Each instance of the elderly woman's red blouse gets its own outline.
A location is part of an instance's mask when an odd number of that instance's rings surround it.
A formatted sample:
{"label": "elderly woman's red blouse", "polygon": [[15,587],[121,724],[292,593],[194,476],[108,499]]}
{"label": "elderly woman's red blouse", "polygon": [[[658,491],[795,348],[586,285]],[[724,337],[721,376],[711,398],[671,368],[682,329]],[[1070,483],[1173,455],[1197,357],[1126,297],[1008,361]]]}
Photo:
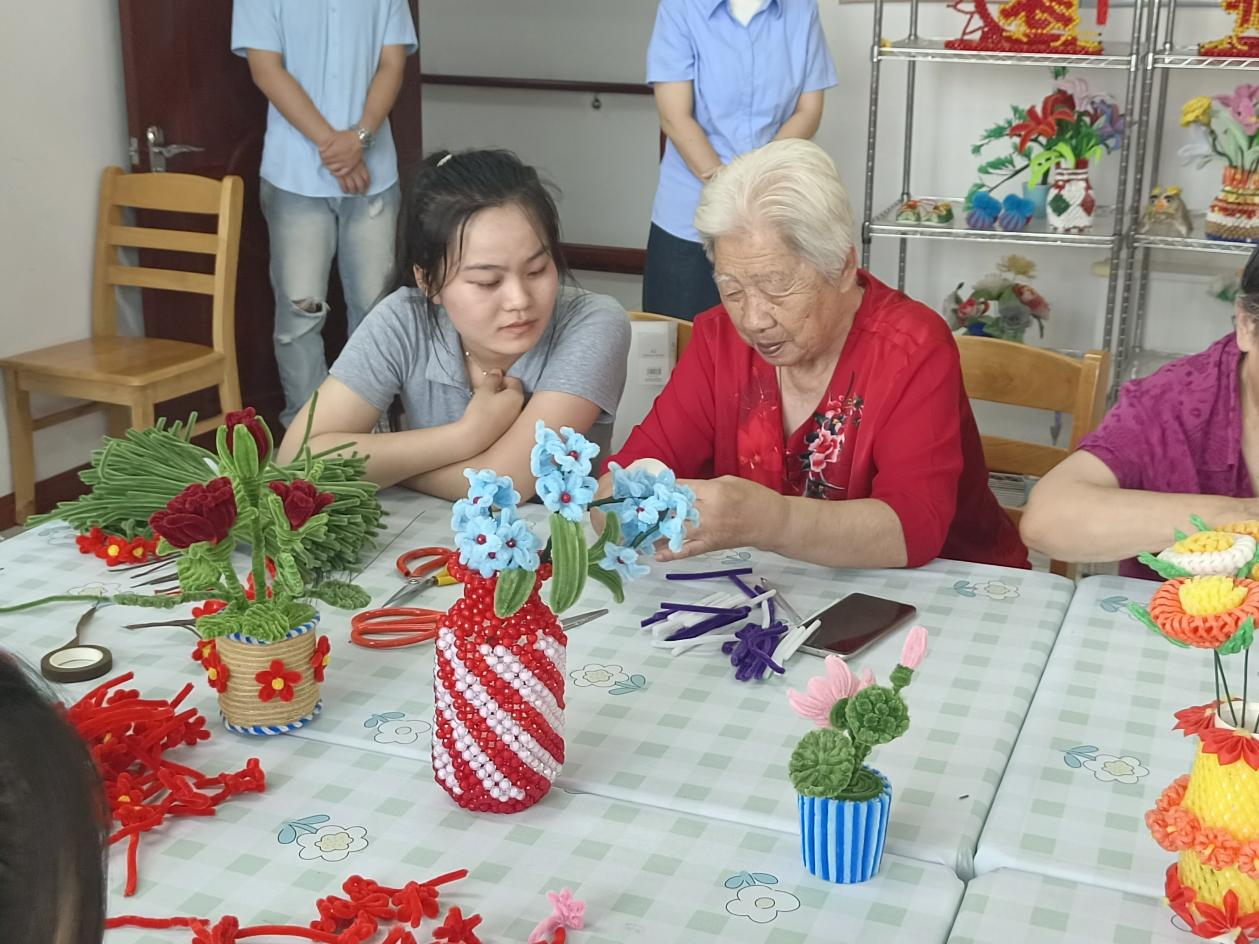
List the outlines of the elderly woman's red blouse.
{"label": "elderly woman's red blouse", "polygon": [[733,474],[785,494],[832,500],[875,498],[890,506],[902,522],[909,566],[918,566],[936,557],[1027,568],[1027,553],[1014,526],[989,489],[980,438],[963,384],[957,346],[942,317],[862,271],[858,277],[865,293],[826,392],[812,417],[785,438],[776,370],[741,339],[721,305],[697,317],[691,342],[651,411],[612,460],[624,466],[644,456],[662,460],[682,478],[704,479]]}

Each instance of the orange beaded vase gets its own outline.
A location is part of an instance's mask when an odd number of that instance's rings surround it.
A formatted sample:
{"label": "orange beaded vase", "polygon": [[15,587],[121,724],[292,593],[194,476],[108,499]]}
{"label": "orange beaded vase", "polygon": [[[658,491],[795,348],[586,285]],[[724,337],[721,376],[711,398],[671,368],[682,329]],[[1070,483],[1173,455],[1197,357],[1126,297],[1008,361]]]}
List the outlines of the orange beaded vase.
{"label": "orange beaded vase", "polygon": [[563,725],[566,636],[556,615],[538,596],[544,580],[551,576],[550,564],[540,566],[531,595],[516,614],[503,619],[493,611],[497,577],[486,578],[462,565],[455,556],[449,563],[450,574],[463,582],[464,591],[437,630],[434,676],[434,727],[432,763],[436,781],[460,807],[474,811],[509,813],[527,809],[545,796],[560,771],[564,757]]}

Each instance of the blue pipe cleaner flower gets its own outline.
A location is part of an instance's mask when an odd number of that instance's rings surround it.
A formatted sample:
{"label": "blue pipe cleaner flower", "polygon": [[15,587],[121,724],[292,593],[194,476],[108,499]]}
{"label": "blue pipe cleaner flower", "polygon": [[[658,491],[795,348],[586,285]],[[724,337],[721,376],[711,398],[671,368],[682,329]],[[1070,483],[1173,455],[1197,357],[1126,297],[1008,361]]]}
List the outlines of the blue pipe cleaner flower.
{"label": "blue pipe cleaner flower", "polygon": [[505,567],[507,558],[503,553],[504,543],[499,533],[499,522],[491,516],[471,519],[466,530],[456,536],[456,543],[460,552],[460,560],[465,566],[477,570],[483,578],[489,578]]}
{"label": "blue pipe cleaner flower", "polygon": [[637,498],[629,498],[616,508],[616,513],[621,522],[622,533],[626,534],[631,527],[637,532],[653,530],[659,522],[661,515],[669,509],[669,503],[653,492]]}
{"label": "blue pipe cleaner flower", "polygon": [[504,559],[503,568],[518,568],[535,572],[540,564],[538,549],[538,540],[525,520],[517,518],[514,511],[510,509],[504,509],[500,516],[497,534],[503,545],[501,555]]}
{"label": "blue pipe cleaner flower", "polygon": [[535,426],[535,445],[531,451],[530,458],[531,471],[535,478],[541,478],[557,470],[558,456],[565,454],[564,444],[558,435],[545,426],[545,422],[539,418]]}
{"label": "blue pipe cleaner flower", "polygon": [[486,504],[499,508],[516,507],[520,501],[520,494],[514,490],[512,479],[507,476],[500,476],[492,470],[487,469],[479,470],[465,469],[464,474],[469,482],[468,499],[474,504]]}
{"label": "blue pipe cleaner flower", "polygon": [[557,470],[537,479],[537,494],[549,511],[558,512],[571,521],[579,523],[584,519],[586,508],[593,499],[598,484],[594,478],[573,473],[565,475]]}
{"label": "blue pipe cleaner flower", "polygon": [[475,502],[467,498],[456,501],[452,507],[452,530],[457,534],[465,530],[473,519],[487,517],[491,514],[491,505],[486,501]]}
{"label": "blue pipe cleaner flower", "polygon": [[607,571],[616,573],[625,580],[634,580],[649,573],[649,567],[637,563],[639,551],[635,548],[609,543],[604,546],[604,559],[598,564],[601,568]]}
{"label": "blue pipe cleaner flower", "polygon": [[662,515],[659,525],[660,532],[668,541],[670,550],[676,553],[682,550],[685,533],[685,527],[687,523],[698,525],[700,518],[698,510],[694,507],[695,501],[695,494],[689,487],[676,485],[669,486],[657,484],[654,495],[665,503],[668,509],[668,515]]}
{"label": "blue pipe cleaner flower", "polygon": [[585,476],[592,472],[592,460],[599,452],[598,445],[589,441],[585,436],[568,427],[561,427],[561,435],[563,442],[563,452],[555,457],[560,470],[568,474],[574,473]]}
{"label": "blue pipe cleaner flower", "polygon": [[614,462],[609,464],[608,468],[613,477],[613,498],[640,498],[652,493],[654,486],[654,479],[644,470],[627,470]]}

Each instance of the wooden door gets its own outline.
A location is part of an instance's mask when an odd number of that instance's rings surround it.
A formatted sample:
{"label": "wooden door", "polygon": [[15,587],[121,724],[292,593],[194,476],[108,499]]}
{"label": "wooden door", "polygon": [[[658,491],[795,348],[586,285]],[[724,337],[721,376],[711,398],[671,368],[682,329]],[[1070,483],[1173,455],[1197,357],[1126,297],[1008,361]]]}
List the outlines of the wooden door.
{"label": "wooden door", "polygon": [[[128,131],[132,146],[132,172],[158,170],[163,159],[150,148],[150,135],[159,136],[156,146],[196,148],[165,157],[165,170],[219,178],[232,173],[246,181],[236,301],[236,336],[243,402],[256,407],[276,429],[283,401],[272,346],[274,302],[268,273],[269,258],[267,232],[258,201],[258,176],[268,103],[252,82],[246,61],[230,53],[231,3],[218,0],[119,0]],[[145,327],[147,335],[209,344],[209,299],[143,290]],[[418,164],[421,154],[419,55],[408,58],[403,87],[391,118],[401,169]],[[344,308],[334,266],[328,299],[332,307],[327,338],[330,357],[344,340]],[[194,409],[206,416],[216,411],[216,395],[210,391],[164,405],[161,414],[179,418]],[[165,224],[204,227],[204,220],[188,217]],[[179,265],[206,265],[205,257],[178,259]],[[143,264],[161,266],[173,263],[169,254]],[[418,0],[409,0],[413,16],[418,19]],[[156,216],[149,225],[163,225]]]}

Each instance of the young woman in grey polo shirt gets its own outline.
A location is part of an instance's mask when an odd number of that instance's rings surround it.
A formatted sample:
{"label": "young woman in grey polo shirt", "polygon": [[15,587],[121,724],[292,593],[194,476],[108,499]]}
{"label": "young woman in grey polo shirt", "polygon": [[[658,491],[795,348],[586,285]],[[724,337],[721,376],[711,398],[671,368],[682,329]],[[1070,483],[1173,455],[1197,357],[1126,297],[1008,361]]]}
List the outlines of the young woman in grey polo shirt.
{"label": "young woman in grey polo shirt", "polygon": [[[465,467],[490,468],[511,476],[524,497],[533,493],[528,461],[537,420],[582,431],[606,450],[625,379],[630,330],[626,312],[616,300],[572,286],[561,253],[557,209],[536,171],[503,149],[431,154],[413,187],[406,211],[402,269],[415,279],[378,303],[351,337],[320,388],[310,443],[315,452],[351,441],[368,456],[367,477],[383,485],[400,484],[452,501],[466,493]],[[308,403],[295,417],[278,452],[282,462],[294,455],[307,424]],[[373,432],[396,395],[401,398],[406,428],[396,432]]]}

